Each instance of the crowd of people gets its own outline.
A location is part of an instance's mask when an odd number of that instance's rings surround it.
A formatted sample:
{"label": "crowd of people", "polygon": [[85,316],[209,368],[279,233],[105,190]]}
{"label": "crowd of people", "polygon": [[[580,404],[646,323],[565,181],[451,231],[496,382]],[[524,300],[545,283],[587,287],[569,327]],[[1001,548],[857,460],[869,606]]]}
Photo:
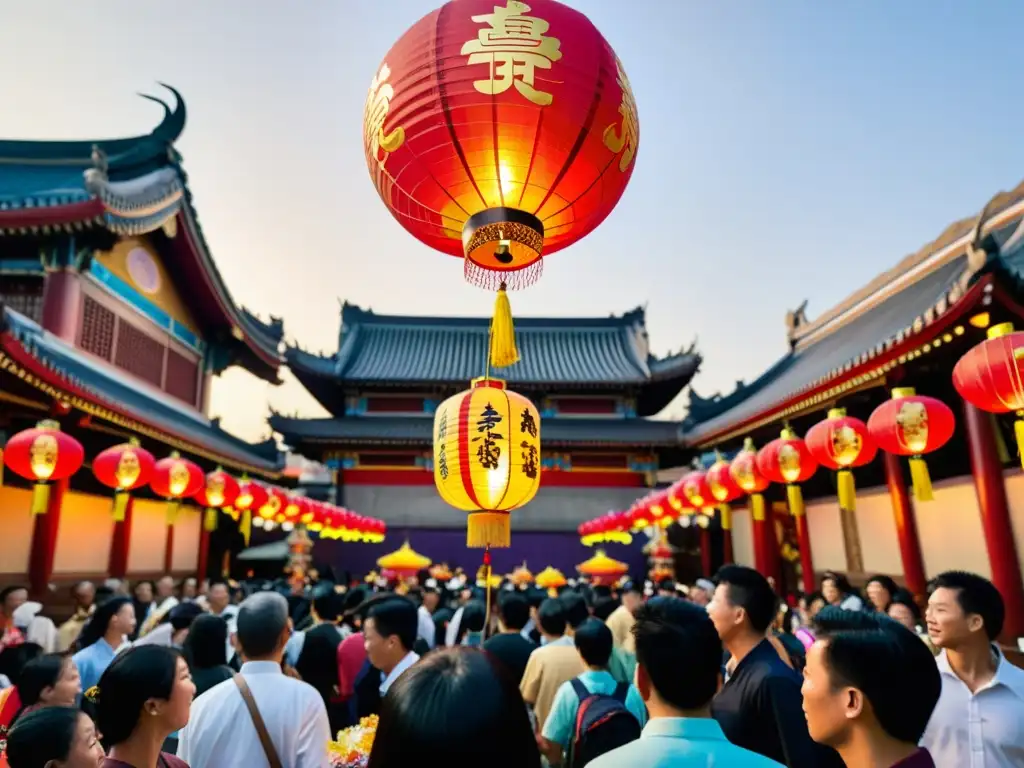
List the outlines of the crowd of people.
{"label": "crowd of people", "polygon": [[427,573],[398,587],[321,578],[296,595],[289,582],[148,582],[74,586],[75,614],[57,628],[18,585],[0,591],[0,766],[11,768],[323,768],[338,764],[327,747],[338,732],[376,715],[376,732],[363,763],[372,768],[402,768],[428,761],[439,766],[645,768],[700,766],[898,768],[1006,768],[1024,765],[1024,671],[1007,662],[996,643],[1005,610],[999,593],[986,578],[963,572],[942,573],[932,582],[925,612],[887,576],[869,579],[863,596],[840,574],[825,574],[819,593],[803,596],[790,608],[764,576],[748,567],[730,565],[692,585],[623,583],[613,588],[574,582],[556,593],[519,583],[436,583]]}

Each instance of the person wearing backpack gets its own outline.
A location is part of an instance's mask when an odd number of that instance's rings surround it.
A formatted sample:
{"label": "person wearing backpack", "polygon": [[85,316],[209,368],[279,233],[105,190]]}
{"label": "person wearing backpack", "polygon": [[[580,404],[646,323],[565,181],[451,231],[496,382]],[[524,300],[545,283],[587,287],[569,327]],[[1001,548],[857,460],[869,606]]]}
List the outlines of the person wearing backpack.
{"label": "person wearing backpack", "polygon": [[613,647],[613,637],[610,629],[598,619],[590,618],[580,624],[574,634],[575,647],[586,669],[583,673],[563,684],[558,690],[541,733],[542,752],[552,766],[564,765],[568,768],[581,768],[600,755],[624,745],[638,738],[647,719],[647,712],[640,694],[633,685],[616,681],[607,669]]}

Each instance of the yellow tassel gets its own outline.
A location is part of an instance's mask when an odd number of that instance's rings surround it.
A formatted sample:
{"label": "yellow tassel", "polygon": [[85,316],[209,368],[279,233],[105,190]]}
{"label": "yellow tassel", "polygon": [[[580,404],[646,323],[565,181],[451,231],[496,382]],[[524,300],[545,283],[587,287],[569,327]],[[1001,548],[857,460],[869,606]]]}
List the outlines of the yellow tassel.
{"label": "yellow tassel", "polygon": [[789,484],[787,487],[787,495],[790,512],[794,517],[800,517],[804,515],[805,511],[802,493],[800,486],[795,484]]}
{"label": "yellow tassel", "polygon": [[750,496],[752,517],[756,521],[764,521],[766,518],[766,509],[765,500],[762,494],[756,493]]}
{"label": "yellow tassel", "polygon": [[[1022,463],[1022,467],[1024,467],[1024,419],[1018,418],[1014,423],[1014,428],[1015,438],[1017,443],[1018,451]],[[997,428],[996,435],[1000,434]]]}
{"label": "yellow tassel", "polygon": [[909,461],[910,471],[915,498],[919,501],[933,501],[933,496],[932,487],[929,473],[927,465],[924,459],[919,457],[911,457]]}
{"label": "yellow tassel", "polygon": [[500,368],[510,366],[518,362],[520,358],[516,344],[515,333],[510,303],[503,283],[498,292],[490,332],[490,366]]}
{"label": "yellow tassel", "polygon": [[[1011,462],[1011,457],[997,418],[995,414],[989,414],[992,426],[995,442],[997,454],[1001,465],[1005,465]],[[1015,433],[1018,430],[1015,424]]]}
{"label": "yellow tassel", "polygon": [[251,537],[252,519],[251,511],[245,510],[243,513],[239,528],[240,533],[242,534],[245,546],[249,546],[250,538]]}
{"label": "yellow tassel", "polygon": [[176,522],[180,505],[178,501],[174,500],[169,500],[166,505],[165,510],[165,518],[167,526],[173,526]]}
{"label": "yellow tassel", "polygon": [[837,491],[840,509],[851,511],[855,511],[856,505],[856,491],[854,477],[852,471],[848,470],[840,470],[837,475]]}
{"label": "yellow tassel", "polygon": [[113,504],[112,515],[114,522],[123,522],[125,519],[128,502],[130,498],[129,493],[125,491],[116,491]]}
{"label": "yellow tassel", "polygon": [[731,530],[731,507],[727,504],[721,504],[718,508],[722,530],[726,531]]}
{"label": "yellow tassel", "polygon": [[216,531],[218,522],[218,511],[213,508],[206,508],[204,516],[204,529],[208,532],[212,532]]}
{"label": "yellow tassel", "polygon": [[50,495],[50,486],[46,483],[36,483],[34,486],[31,504],[31,515],[37,515],[46,514],[48,510],[48,506]]}
{"label": "yellow tassel", "polygon": [[479,512],[468,515],[467,534],[467,548],[484,548],[489,546],[493,548],[509,548],[511,543],[510,514],[502,512]]}

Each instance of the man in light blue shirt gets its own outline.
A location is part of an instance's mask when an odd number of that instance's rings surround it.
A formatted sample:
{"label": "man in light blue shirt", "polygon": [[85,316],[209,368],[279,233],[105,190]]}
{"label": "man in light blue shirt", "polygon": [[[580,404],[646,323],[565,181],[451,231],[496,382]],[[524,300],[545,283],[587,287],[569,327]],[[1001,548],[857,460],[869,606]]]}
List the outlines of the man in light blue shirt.
{"label": "man in light blue shirt", "polygon": [[636,688],[646,705],[649,719],[639,739],[599,757],[588,764],[588,768],[700,768],[711,765],[733,768],[781,768],[780,764],[763,756],[736,746],[727,741],[717,721],[710,716],[710,705],[719,685],[722,645],[714,625],[704,609],[682,600],[668,597],[654,597],[639,609],[634,630],[638,666],[635,674]]}
{"label": "man in light blue shirt", "polygon": [[[575,630],[573,638],[577,650],[586,668],[582,674],[576,677],[589,693],[611,696],[615,693],[618,683],[607,669],[613,646],[612,632],[604,623],[593,617],[579,624]],[[581,701],[570,680],[562,684],[556,692],[551,708],[542,730],[544,753],[551,765],[561,764],[562,753],[567,750],[575,736],[575,725]],[[642,727],[648,715],[642,699],[634,686],[629,685],[624,704]]]}

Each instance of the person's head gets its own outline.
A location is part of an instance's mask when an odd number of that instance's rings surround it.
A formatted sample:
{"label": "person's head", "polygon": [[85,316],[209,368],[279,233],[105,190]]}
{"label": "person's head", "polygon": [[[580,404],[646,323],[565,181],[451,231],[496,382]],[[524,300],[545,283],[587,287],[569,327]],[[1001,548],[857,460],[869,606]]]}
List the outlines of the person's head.
{"label": "person's head", "polygon": [[92,582],[88,581],[78,581],[72,588],[72,596],[77,608],[86,609],[90,608],[93,604],[96,598],[96,589]]}
{"label": "person's head", "polygon": [[284,650],[291,633],[291,625],[286,597],[274,592],[267,591],[256,593],[245,599],[240,605],[236,619],[236,640],[242,655],[247,660],[270,660],[280,662],[283,657]]}
{"label": "person's head", "polygon": [[521,631],[529,621],[529,605],[525,597],[515,592],[505,592],[498,602],[498,619],[502,631]]}
{"label": "person's head", "polygon": [[826,603],[824,597],[819,591],[806,594],[800,596],[798,604],[801,621],[805,624],[809,624]]}
{"label": "person's head", "polygon": [[435,651],[410,668],[391,687],[383,702],[377,731],[367,768],[402,768],[422,762],[425,754],[438,765],[485,765],[489,768],[540,768],[540,756],[535,737],[517,684],[492,661],[487,654],[477,649],[462,647]]}
{"label": "person's head", "polygon": [[677,597],[678,595],[676,588],[676,583],[669,578],[658,583],[657,588],[657,595],[665,597]]}
{"label": "person's head", "polygon": [[688,599],[695,604],[702,607],[706,607],[710,602],[714,595],[715,589],[715,584],[711,580],[704,578],[699,578],[688,592]]}
{"label": "person's head", "polygon": [[163,600],[174,595],[174,578],[169,575],[165,575],[158,580],[156,584],[156,596],[158,600]]}
{"label": "person's head", "polygon": [[454,613],[450,608],[439,608],[432,614],[432,618],[435,628],[435,638],[434,647],[443,647],[446,643],[447,629],[449,624],[453,617]]}
{"label": "person's head", "polygon": [[108,637],[114,639],[130,635],[134,632],[136,625],[136,617],[133,603],[129,598],[122,596],[112,597],[97,607],[89,621],[83,628],[80,638],[80,644],[82,648],[90,646],[102,638]]}
{"label": "person's head", "polygon": [[580,625],[590,617],[590,612],[585,599],[581,594],[574,592],[565,592],[559,598],[562,604],[565,619],[571,634]]}
{"label": "person's head", "polygon": [[187,577],[182,581],[180,591],[182,599],[187,600],[191,600],[198,596],[198,584],[195,577]]}
{"label": "person's head", "polygon": [[717,583],[712,601],[707,605],[707,610],[722,641],[727,644],[735,637],[753,635],[764,636],[776,613],[777,597],[765,577],[752,568],[736,565],[727,565],[720,569],[716,577]]}
{"label": "person's head", "polygon": [[147,580],[143,580],[136,583],[133,589],[133,594],[136,601],[141,604],[148,604],[152,602],[154,598],[154,585],[152,581]]}
{"label": "person's head", "polygon": [[929,637],[937,647],[955,649],[968,645],[991,643],[1002,631],[1005,615],[1005,607],[1001,594],[991,582],[976,574],[960,571],[949,571],[939,574],[930,584],[930,595],[926,612],[926,618]]}
{"label": "person's head", "polygon": [[3,588],[0,592],[0,611],[9,618],[13,617],[14,611],[28,600],[28,591],[26,587],[18,585],[14,585]]}
{"label": "person's head", "polygon": [[825,599],[828,604],[837,605],[847,596],[855,592],[846,577],[842,574],[833,572],[827,572],[822,579],[821,591]]}
{"label": "person's head", "polygon": [[77,668],[69,656],[63,656],[56,654],[48,654],[35,658],[24,665],[15,682],[23,708],[36,705],[55,706],[74,706],[78,697],[81,693],[81,679]]}
{"label": "person's head", "polygon": [[910,630],[916,632],[923,622],[921,611],[910,593],[904,590],[897,590],[893,594],[887,611],[887,615]]}
{"label": "person's head", "polygon": [[559,598],[547,598],[542,603],[537,612],[537,622],[540,633],[549,640],[560,638],[565,634],[567,622],[563,605]]}
{"label": "person's head", "polygon": [[186,725],[195,691],[187,663],[176,650],[164,646],[144,645],[131,648],[116,656],[101,676],[98,686],[87,693],[96,710],[98,728],[106,745],[115,746],[135,737],[148,740],[159,741]]}
{"label": "person's head", "polygon": [[718,688],[722,655],[722,644],[712,620],[705,609],[686,601],[664,597],[654,597],[641,606],[637,613],[633,633],[635,640],[637,663],[635,678],[636,687],[648,706],[662,707],[677,713],[697,711],[707,707]]}
{"label": "person's head", "polygon": [[172,625],[173,639],[176,644],[181,645],[187,637],[193,623],[204,612],[199,605],[193,602],[183,602],[174,606],[167,614],[167,621]]}
{"label": "person's head", "polygon": [[548,597],[547,593],[542,589],[535,587],[531,587],[526,590],[525,594],[530,610],[530,617],[536,624],[537,620],[537,613],[540,606]]}
{"label": "person's head", "polygon": [[227,581],[220,579],[210,581],[207,593],[207,598],[208,604],[212,612],[220,614],[230,603],[231,597],[230,588]]}
{"label": "person's head", "polygon": [[99,741],[96,729],[90,717],[76,708],[59,706],[42,708],[28,713],[18,719],[8,735],[5,753],[10,768],[100,768],[105,758],[104,751]]}
{"label": "person's head", "polygon": [[26,665],[43,654],[41,646],[32,642],[26,642],[8,646],[0,652],[0,673],[12,681],[16,681]]}
{"label": "person's head", "polygon": [[376,668],[388,673],[411,651],[416,640],[418,625],[417,607],[405,597],[392,596],[370,607],[363,629],[365,647],[369,661]]}
{"label": "person's head", "polygon": [[183,653],[192,670],[207,669],[227,665],[226,645],[228,638],[228,626],[223,618],[210,614],[201,614],[192,623],[184,643]]}
{"label": "person's head", "polygon": [[865,590],[868,598],[874,610],[882,613],[886,613],[893,598],[899,588],[895,581],[890,577],[886,575],[875,575],[868,580]]}
{"label": "person's head", "polygon": [[621,601],[628,611],[635,615],[637,611],[643,602],[643,587],[641,583],[628,580],[621,590]]}
{"label": "person's head", "polygon": [[841,750],[858,730],[864,738],[890,740],[916,746],[924,732],[941,692],[940,676],[931,651],[912,632],[881,614],[847,611],[829,605],[819,613],[816,622],[816,640],[807,653],[802,690],[804,710],[811,739]]}
{"label": "person's head", "polygon": [[343,612],[343,597],[336,592],[332,583],[320,583],[313,590],[312,610],[319,621],[330,623],[336,623]]}
{"label": "person's head", "polygon": [[591,669],[600,670],[607,668],[613,649],[613,637],[610,629],[601,620],[591,617],[582,622],[576,629],[574,635],[574,644],[584,664]]}
{"label": "person's head", "polygon": [[440,594],[436,588],[427,588],[423,590],[422,604],[426,610],[432,614],[436,611],[440,603]]}
{"label": "person's head", "polygon": [[333,625],[325,623],[314,627],[305,632],[303,646],[295,665],[295,670],[300,678],[318,691],[327,703],[336,691],[339,680],[338,659],[338,650],[341,640],[340,634]]}
{"label": "person's head", "polygon": [[487,617],[486,604],[483,600],[473,599],[466,603],[464,607],[463,613],[459,630],[460,639],[468,633],[483,633]]}
{"label": "person's head", "polygon": [[595,597],[592,612],[593,617],[598,619],[603,622],[607,620],[620,604],[617,599],[609,595],[607,596]]}

